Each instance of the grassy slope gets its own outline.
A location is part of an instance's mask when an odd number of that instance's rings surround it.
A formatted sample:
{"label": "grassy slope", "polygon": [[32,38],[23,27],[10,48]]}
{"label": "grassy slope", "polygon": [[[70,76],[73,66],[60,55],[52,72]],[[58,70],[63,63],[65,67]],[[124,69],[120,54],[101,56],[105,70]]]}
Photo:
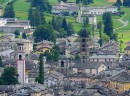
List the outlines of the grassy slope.
{"label": "grassy slope", "polygon": [[28,12],[30,4],[29,2],[26,2],[26,0],[18,0],[14,3],[14,7],[15,13],[17,18],[23,19],[27,19],[28,15]]}
{"label": "grassy slope", "polygon": [[0,37],[4,35],[2,34],[4,33],[0,32]]}
{"label": "grassy slope", "polygon": [[114,3],[108,2],[105,0],[94,0],[94,4],[91,5],[94,6],[99,6],[110,5]]}

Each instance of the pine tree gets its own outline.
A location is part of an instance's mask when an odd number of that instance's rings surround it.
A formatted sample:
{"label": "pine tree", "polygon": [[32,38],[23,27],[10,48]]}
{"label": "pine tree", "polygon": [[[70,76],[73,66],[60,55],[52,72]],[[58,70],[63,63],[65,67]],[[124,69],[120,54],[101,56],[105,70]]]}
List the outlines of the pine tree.
{"label": "pine tree", "polygon": [[76,4],[79,4],[80,2],[80,0],[76,0]]}
{"label": "pine tree", "polygon": [[67,0],[62,0],[63,2],[67,2]]}
{"label": "pine tree", "polygon": [[116,3],[120,5],[121,7],[122,5],[122,4],[121,0],[117,0]]}
{"label": "pine tree", "polygon": [[30,6],[28,18],[30,21],[32,27],[33,25],[33,27],[41,25],[46,23],[43,13],[38,10],[38,8],[33,8],[35,7]]}
{"label": "pine tree", "polygon": [[41,12],[46,11],[51,12],[51,6],[49,2],[47,1],[49,0],[32,0],[32,2],[31,2],[33,7],[38,7],[40,11]]}
{"label": "pine tree", "polygon": [[11,2],[7,4],[5,9],[4,12],[3,17],[6,18],[15,18],[15,14],[13,4],[12,2]]}
{"label": "pine tree", "polygon": [[74,31],[72,23],[68,22],[67,32],[67,36],[69,36],[75,33],[74,32]]}
{"label": "pine tree", "polygon": [[62,25],[61,27],[66,31],[67,31],[67,25],[66,18],[63,18]]}
{"label": "pine tree", "polygon": [[38,26],[42,24],[42,19],[40,18],[42,18],[39,10],[36,8],[35,11],[34,18],[35,22],[35,26]]}

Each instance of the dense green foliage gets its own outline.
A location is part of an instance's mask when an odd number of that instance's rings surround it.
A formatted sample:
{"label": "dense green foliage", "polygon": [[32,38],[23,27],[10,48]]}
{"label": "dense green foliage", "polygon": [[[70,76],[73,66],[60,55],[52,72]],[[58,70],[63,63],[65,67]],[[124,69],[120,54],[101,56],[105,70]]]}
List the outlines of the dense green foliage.
{"label": "dense green foliage", "polygon": [[27,36],[25,32],[22,33],[22,38],[25,39],[27,39]]}
{"label": "dense green foliage", "polygon": [[53,15],[51,23],[55,31],[56,30],[58,32],[57,37],[64,37],[72,35],[74,32],[73,26],[72,23],[68,22],[68,24],[65,17],[63,18],[59,16],[55,17]]}
{"label": "dense green foliage", "polygon": [[77,4],[81,2],[85,5],[87,5],[95,2],[92,1],[94,0],[76,0],[76,2]]}
{"label": "dense green foliage", "polygon": [[32,0],[32,7],[35,7],[39,8],[39,9],[41,12],[46,11],[51,12],[51,6],[48,1],[49,0]]}
{"label": "dense green foliage", "polygon": [[62,0],[63,2],[67,2],[67,0]]}
{"label": "dense green foliage", "polygon": [[121,6],[122,4],[121,0],[117,0],[116,3]]}
{"label": "dense green foliage", "polygon": [[10,67],[6,67],[4,70],[4,71],[1,76],[0,80],[0,84],[3,85],[11,85],[18,84],[18,77],[17,79],[18,75],[15,69],[16,68]]}
{"label": "dense green foliage", "polygon": [[66,32],[67,30],[67,25],[66,18],[63,18],[62,24],[61,26]]}
{"label": "dense green foliage", "polygon": [[13,2],[11,2],[7,4],[4,11],[3,17],[6,18],[14,18],[15,16],[14,7],[13,6]]}
{"label": "dense green foliage", "polygon": [[15,30],[14,35],[15,33],[15,38],[17,38],[21,35],[20,34],[19,30]]}
{"label": "dense green foliage", "polygon": [[99,42],[101,48],[103,44],[102,31],[102,22],[100,22],[99,25],[99,38],[100,36]]}
{"label": "dense green foliage", "polygon": [[53,27],[49,24],[43,24],[45,25],[38,26],[34,32],[33,35],[34,36],[34,40],[35,42],[39,42],[44,40],[48,40],[54,42],[55,42],[56,39],[55,34]]}
{"label": "dense green foliage", "polygon": [[84,22],[84,28],[88,27],[89,23],[89,20],[88,15],[84,20],[83,24]]}
{"label": "dense green foliage", "polygon": [[35,8],[30,6],[28,18],[28,20],[30,20],[31,27],[32,25],[33,27],[41,25],[46,23],[45,20],[44,16],[42,12],[40,12],[38,8]]}
{"label": "dense green foliage", "polygon": [[126,6],[130,7],[130,0],[123,0],[123,6]]}
{"label": "dense green foliage", "polygon": [[104,13],[102,17],[104,25],[104,31],[106,34],[107,35],[111,38],[109,39],[114,39],[112,38],[113,36],[113,23],[111,13],[107,12],[105,13]]}
{"label": "dense green foliage", "polygon": [[46,56],[47,57],[47,61],[58,61],[60,53],[60,47],[58,45],[54,45],[49,53],[47,50],[44,54],[44,56]]}
{"label": "dense green foliage", "polygon": [[44,84],[44,67],[43,60],[43,56],[44,55],[40,54],[39,59],[39,77],[35,78],[37,79],[35,80],[39,82],[37,83]]}
{"label": "dense green foliage", "polygon": [[3,67],[3,64],[1,56],[0,57],[0,67]]}

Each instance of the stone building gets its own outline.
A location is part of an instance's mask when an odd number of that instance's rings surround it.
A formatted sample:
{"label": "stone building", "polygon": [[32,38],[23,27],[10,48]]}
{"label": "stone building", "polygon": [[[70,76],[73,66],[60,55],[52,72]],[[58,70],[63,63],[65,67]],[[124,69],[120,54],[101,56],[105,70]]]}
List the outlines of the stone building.
{"label": "stone building", "polygon": [[17,30],[20,32],[26,32],[26,33],[30,32],[31,28],[30,22],[27,20],[19,20],[15,18],[0,18],[0,31],[3,32],[9,33],[13,33]]}

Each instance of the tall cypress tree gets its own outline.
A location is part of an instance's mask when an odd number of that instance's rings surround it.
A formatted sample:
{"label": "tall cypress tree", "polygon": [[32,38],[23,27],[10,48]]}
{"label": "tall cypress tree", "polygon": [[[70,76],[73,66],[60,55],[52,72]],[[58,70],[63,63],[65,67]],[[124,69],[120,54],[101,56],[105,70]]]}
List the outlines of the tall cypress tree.
{"label": "tall cypress tree", "polygon": [[56,21],[54,16],[53,15],[51,23],[54,29],[55,29],[55,25]]}
{"label": "tall cypress tree", "polygon": [[32,27],[37,26],[38,26],[42,24],[45,24],[46,22],[44,16],[42,12],[40,12],[38,8],[33,8],[35,7],[30,6],[28,18],[30,20],[31,26],[34,26]]}
{"label": "tall cypress tree", "polygon": [[62,22],[62,26],[61,26],[66,32],[67,30],[67,25],[66,18],[64,17]]}
{"label": "tall cypress tree", "polygon": [[111,13],[107,12],[108,13],[104,13],[103,16],[104,30],[104,31],[106,34],[107,35],[111,38],[109,39],[112,39],[113,33],[113,24],[112,20]]}
{"label": "tall cypress tree", "polygon": [[0,67],[3,67],[3,64],[1,56],[0,57]]}
{"label": "tall cypress tree", "polygon": [[6,18],[15,18],[15,14],[13,4],[13,2],[11,2],[7,4],[4,11],[3,17]]}
{"label": "tall cypress tree", "polygon": [[36,78],[36,82],[37,81],[39,82],[37,83],[44,84],[44,69],[43,60],[43,56],[44,55],[40,54],[39,59],[39,76],[40,77]]}
{"label": "tall cypress tree", "polygon": [[100,36],[99,42],[101,48],[103,44],[102,33],[102,22],[100,22],[99,25],[99,38]]}

